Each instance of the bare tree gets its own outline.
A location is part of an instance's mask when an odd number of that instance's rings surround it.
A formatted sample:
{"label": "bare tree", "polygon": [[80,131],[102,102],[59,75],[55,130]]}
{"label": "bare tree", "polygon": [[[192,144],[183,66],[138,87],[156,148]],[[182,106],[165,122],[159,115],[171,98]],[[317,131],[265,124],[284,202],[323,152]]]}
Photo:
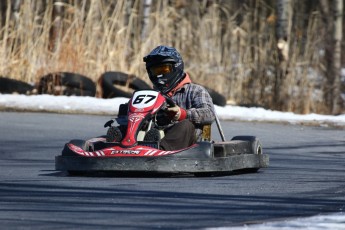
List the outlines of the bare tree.
{"label": "bare tree", "polygon": [[143,19],[142,26],[141,39],[144,40],[146,39],[148,33],[149,19],[151,11],[152,0],[144,0],[143,2],[142,0],[143,8]]}
{"label": "bare tree", "polygon": [[284,83],[288,73],[289,53],[289,45],[290,35],[292,23],[292,4],[291,0],[278,0],[276,4],[277,15],[276,34],[278,54],[278,61],[276,79],[274,89],[274,93],[276,100],[274,106],[279,109],[290,109],[288,105],[290,102],[288,93],[286,93],[287,87]]}
{"label": "bare tree", "polygon": [[279,51],[281,61],[286,61],[290,58],[288,53],[289,49],[289,45],[288,40],[290,36],[291,26],[292,11],[290,7],[292,5],[291,4],[290,0],[278,0],[277,3],[277,24],[276,31],[277,43],[277,47]]}
{"label": "bare tree", "polygon": [[15,21],[18,20],[20,7],[21,3],[21,0],[12,0],[11,5],[12,11],[12,15],[11,15],[13,20]]}
{"label": "bare tree", "polygon": [[10,2],[10,0],[6,0],[8,1],[0,1],[0,24],[1,28],[5,25],[6,17],[7,6]]}
{"label": "bare tree", "polygon": [[63,26],[62,20],[63,18],[63,5],[64,1],[54,0],[53,3],[52,26],[50,32],[50,50],[52,51],[56,51],[61,41]]}
{"label": "bare tree", "polygon": [[331,0],[333,1],[321,0],[324,22],[328,29],[326,34],[325,45],[326,69],[325,73],[327,80],[327,84],[324,89],[325,95],[325,102],[328,108],[330,113],[335,114],[339,114],[344,107],[344,103],[342,102],[341,95],[341,44],[342,40],[343,2],[342,0]]}
{"label": "bare tree", "polygon": [[343,19],[343,0],[334,0],[333,7],[334,5],[334,11],[335,15],[334,20],[334,24],[333,39],[334,43],[333,62],[334,75],[333,78],[333,94],[334,96],[332,104],[332,114],[337,114],[341,112],[343,105],[341,97],[341,52],[342,33]]}

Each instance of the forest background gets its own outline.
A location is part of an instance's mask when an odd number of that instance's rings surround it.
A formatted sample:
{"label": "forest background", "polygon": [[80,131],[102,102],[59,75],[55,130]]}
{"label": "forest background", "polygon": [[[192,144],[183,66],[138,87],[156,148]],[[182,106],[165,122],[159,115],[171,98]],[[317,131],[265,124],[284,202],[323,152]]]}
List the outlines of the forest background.
{"label": "forest background", "polygon": [[0,75],[32,83],[37,82],[40,77],[49,73],[65,71],[82,74],[97,82],[101,74],[107,71],[119,71],[137,76],[148,82],[147,76],[142,58],[155,47],[160,44],[176,47],[182,55],[185,62],[185,71],[191,75],[192,80],[215,90],[225,96],[230,103],[260,106],[271,109],[301,113],[340,114],[345,112],[345,80],[341,73],[342,68],[345,64],[343,35],[344,31],[343,0],[160,0],[1,0],[0,5]]}

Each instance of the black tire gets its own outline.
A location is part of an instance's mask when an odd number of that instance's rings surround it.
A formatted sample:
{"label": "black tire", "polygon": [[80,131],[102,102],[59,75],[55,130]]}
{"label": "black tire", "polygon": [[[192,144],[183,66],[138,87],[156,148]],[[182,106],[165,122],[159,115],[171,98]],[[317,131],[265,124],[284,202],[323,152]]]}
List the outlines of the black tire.
{"label": "black tire", "polygon": [[121,141],[123,137],[122,133],[119,127],[115,126],[112,126],[108,128],[106,136],[107,136],[106,139],[107,142],[121,142]]}
{"label": "black tire", "polygon": [[83,90],[92,92],[93,96],[95,95],[96,91],[96,84],[89,78],[85,76],[78,74],[66,72],[63,72],[62,75],[62,84],[69,87]]}
{"label": "black tire", "polygon": [[[129,98],[133,95],[131,91],[137,90],[150,89],[152,88],[144,81],[132,75],[129,75],[121,72],[111,71],[110,72],[106,72],[102,74],[100,78],[100,82],[102,89],[102,97],[105,98],[124,97]],[[128,85],[129,89],[130,90],[126,91],[125,90],[118,87],[115,85],[122,86]]]}
{"label": "black tire", "polygon": [[51,73],[44,76],[40,78],[37,89],[38,93],[41,94],[65,95],[69,96],[73,95],[80,96],[95,96],[96,92],[96,84],[92,80],[85,76],[79,74],[67,72],[59,72],[55,73]]}
{"label": "black tire", "polygon": [[226,99],[225,97],[214,90],[204,86],[205,88],[209,93],[212,99],[214,104],[220,106],[225,106],[226,104]]}
{"label": "black tire", "polygon": [[261,143],[257,137],[253,136],[236,136],[231,139],[232,140],[236,140],[249,141],[251,144],[251,149],[253,154],[263,154],[262,144]]}
{"label": "black tire", "polygon": [[144,81],[137,77],[133,78],[132,82],[130,82],[130,87],[131,87],[135,90],[139,90],[152,89],[152,87]]}
{"label": "black tire", "polygon": [[157,142],[161,141],[161,135],[159,130],[155,128],[152,128],[145,134],[144,141],[153,142]]}
{"label": "black tire", "polygon": [[33,89],[34,91],[34,86],[31,85],[27,83],[17,80],[12,79],[5,77],[0,77],[0,93],[7,94],[17,93],[20,94],[32,94]]}
{"label": "black tire", "polygon": [[88,96],[93,97],[95,96],[95,92],[93,91],[87,90],[83,90],[76,88],[66,87],[63,91],[63,95],[70,96],[74,95],[75,96]]}
{"label": "black tire", "polygon": [[[257,155],[263,154],[262,145],[258,138],[257,138],[254,136],[236,136],[231,139],[233,140],[240,140],[247,141],[251,142],[252,153],[255,154],[259,154]],[[246,173],[254,173],[258,172],[259,168],[247,168],[249,169],[244,169],[239,171],[239,172]]]}

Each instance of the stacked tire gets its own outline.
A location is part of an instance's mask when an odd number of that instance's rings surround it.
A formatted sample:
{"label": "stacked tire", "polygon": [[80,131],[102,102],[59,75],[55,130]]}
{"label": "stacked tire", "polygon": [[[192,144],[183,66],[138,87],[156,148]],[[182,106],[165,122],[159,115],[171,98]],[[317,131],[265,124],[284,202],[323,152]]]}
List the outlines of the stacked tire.
{"label": "stacked tire", "polygon": [[25,82],[24,82],[17,80],[12,79],[7,77],[0,77],[0,93],[7,94],[32,94],[34,90],[34,86],[31,85]]}
{"label": "stacked tire", "polygon": [[[54,73],[50,73],[40,78],[36,88],[38,94],[44,94],[73,96],[87,96],[94,97],[96,94],[96,84],[89,78],[80,74],[68,72],[58,72]],[[124,97],[129,98],[132,96],[133,91],[137,90],[152,89],[152,87],[144,81],[134,75],[130,75],[122,72],[110,71],[102,74],[100,77],[98,82],[100,86],[101,94],[102,98]],[[0,93],[4,93],[33,94],[35,87],[27,83],[12,79],[3,77],[0,77]],[[205,86],[204,86],[212,98],[214,104],[220,106],[226,106],[226,98],[214,90]]]}
{"label": "stacked tire", "polygon": [[37,90],[39,94],[63,95],[72,96],[72,95],[79,96],[89,96],[94,97],[96,94],[96,84],[92,80],[85,76],[79,74],[67,72],[58,72],[56,73],[51,73],[44,76],[40,78],[38,85]]}
{"label": "stacked tire", "polygon": [[102,74],[99,80],[102,90],[102,97],[105,98],[124,97],[129,98],[132,96],[132,92],[136,90],[151,89],[150,85],[149,85],[144,81],[137,77],[136,76],[127,74],[122,72],[110,71],[111,72],[106,72]]}

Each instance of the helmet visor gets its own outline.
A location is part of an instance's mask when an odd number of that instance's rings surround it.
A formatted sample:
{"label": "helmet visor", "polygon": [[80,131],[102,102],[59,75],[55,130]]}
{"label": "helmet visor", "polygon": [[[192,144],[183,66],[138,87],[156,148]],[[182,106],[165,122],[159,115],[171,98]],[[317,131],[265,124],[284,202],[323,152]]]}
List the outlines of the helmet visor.
{"label": "helmet visor", "polygon": [[149,67],[151,68],[149,69],[152,75],[156,76],[160,75],[167,74],[173,71],[173,65],[169,63],[165,63],[165,64]]}

